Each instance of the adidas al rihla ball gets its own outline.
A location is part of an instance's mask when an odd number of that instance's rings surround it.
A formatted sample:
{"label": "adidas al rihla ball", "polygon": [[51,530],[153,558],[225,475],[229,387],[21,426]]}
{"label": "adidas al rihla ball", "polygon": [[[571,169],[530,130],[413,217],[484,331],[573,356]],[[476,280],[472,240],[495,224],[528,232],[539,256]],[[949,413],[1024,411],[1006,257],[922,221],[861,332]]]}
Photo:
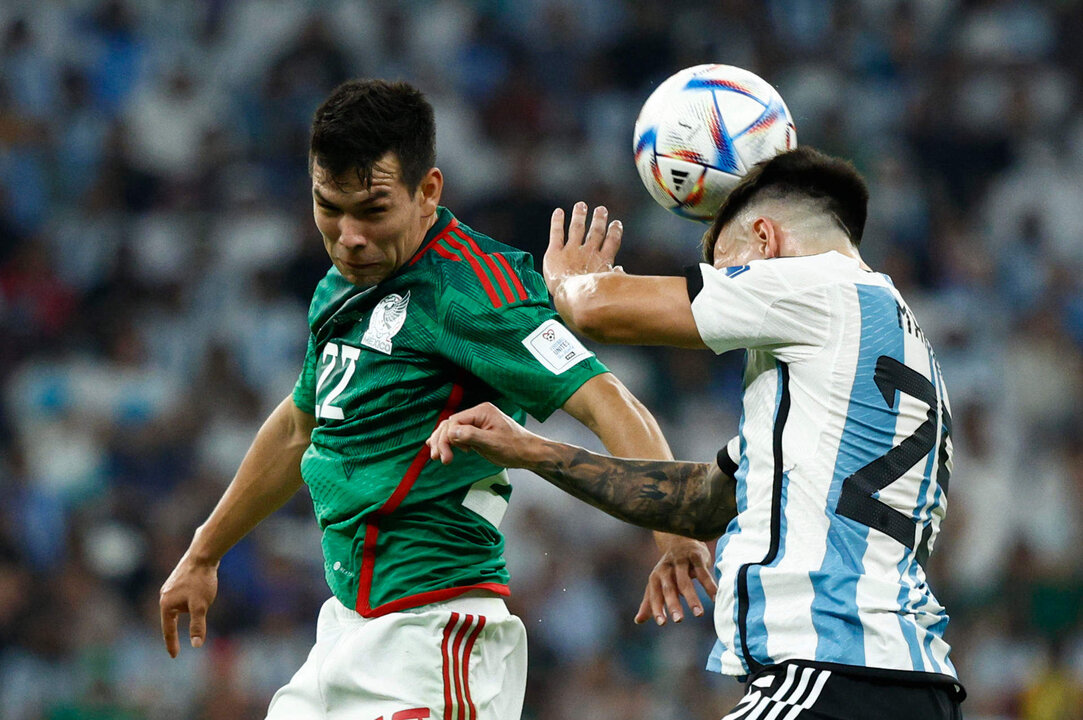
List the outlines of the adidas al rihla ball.
{"label": "adidas al rihla ball", "polygon": [[642,107],[634,129],[634,157],[638,173],[651,196],[663,207],[683,217],[706,222],[710,221],[730,190],[755,163],[797,146],[796,129],[786,104],[773,86],[752,72],[733,66],[718,64],[705,64],[684,69],[669,77],[654,90]]}

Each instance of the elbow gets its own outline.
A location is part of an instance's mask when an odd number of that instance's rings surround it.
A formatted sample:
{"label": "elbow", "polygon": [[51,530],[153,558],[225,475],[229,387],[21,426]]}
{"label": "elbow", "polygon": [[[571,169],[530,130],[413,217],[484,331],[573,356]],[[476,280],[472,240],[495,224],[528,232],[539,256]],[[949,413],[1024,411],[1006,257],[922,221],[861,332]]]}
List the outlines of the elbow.
{"label": "elbow", "polygon": [[727,524],[717,525],[705,524],[695,526],[687,535],[690,538],[704,542],[709,542],[718,538],[725,533]]}
{"label": "elbow", "polygon": [[622,324],[621,309],[602,298],[597,296],[581,299],[568,308],[568,312],[560,311],[563,318],[580,335],[592,341],[605,344],[626,343],[635,339]]}
{"label": "elbow", "polygon": [[593,341],[603,343],[612,343],[621,342],[623,334],[620,325],[622,308],[613,299],[614,292],[611,278],[595,275],[589,275],[575,278],[566,283],[555,295],[556,308],[567,324],[577,333]]}
{"label": "elbow", "polygon": [[736,515],[736,507],[728,505],[719,505],[710,501],[704,501],[697,504],[698,513],[693,517],[692,528],[688,536],[698,540],[707,541],[715,539],[723,535]]}
{"label": "elbow", "polygon": [[581,335],[595,342],[604,343],[615,342],[611,335],[611,325],[607,319],[603,308],[599,307],[599,303],[582,303],[566,319],[571,326]]}

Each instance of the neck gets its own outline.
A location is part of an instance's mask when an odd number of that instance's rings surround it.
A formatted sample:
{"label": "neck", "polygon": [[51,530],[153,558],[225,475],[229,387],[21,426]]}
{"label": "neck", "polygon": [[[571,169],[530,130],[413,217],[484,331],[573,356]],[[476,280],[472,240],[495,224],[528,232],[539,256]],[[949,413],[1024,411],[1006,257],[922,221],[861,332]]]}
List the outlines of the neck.
{"label": "neck", "polygon": [[430,216],[423,218],[419,230],[416,234],[410,248],[408,248],[407,257],[411,257],[416,253],[423,243],[425,238],[429,231],[436,223],[439,212],[433,212]]}

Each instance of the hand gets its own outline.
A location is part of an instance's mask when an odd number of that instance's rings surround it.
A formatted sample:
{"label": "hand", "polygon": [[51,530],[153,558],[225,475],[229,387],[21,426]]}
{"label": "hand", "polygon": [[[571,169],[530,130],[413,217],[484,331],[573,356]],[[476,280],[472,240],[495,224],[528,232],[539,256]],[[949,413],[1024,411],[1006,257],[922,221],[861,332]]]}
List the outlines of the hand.
{"label": "hand", "polygon": [[665,542],[663,555],[651,572],[641,605],[635,617],[635,623],[642,623],[652,617],[658,625],[665,625],[667,613],[676,622],[681,622],[683,618],[680,600],[681,596],[694,616],[701,616],[704,612],[692,579],[697,579],[712,599],[718,591],[713,577],[711,554],[704,542],[678,536],[658,533],[659,544]]}
{"label": "hand", "polygon": [[492,463],[505,467],[525,467],[537,451],[544,440],[521,426],[491,403],[484,403],[456,414],[443,421],[426,441],[430,449],[430,459],[439,459],[445,466],[453,460],[453,446],[476,451]]}
{"label": "hand", "polygon": [[196,562],[186,554],[181,560],[162,586],[160,593],[160,605],[163,636],[167,650],[172,658],[178,656],[180,645],[178,635],[178,618],[181,613],[188,613],[190,617],[189,631],[191,647],[198,648],[203,645],[206,635],[206,614],[217,594],[217,564],[209,565]]}
{"label": "hand", "polygon": [[613,264],[621,242],[623,227],[619,220],[615,220],[607,225],[608,211],[603,205],[595,208],[589,229],[586,229],[587,204],[579,201],[573,208],[566,241],[564,230],[564,211],[558,208],[552,213],[549,244],[543,259],[543,274],[550,293],[555,294],[558,286],[568,277],[598,272],[619,271]]}

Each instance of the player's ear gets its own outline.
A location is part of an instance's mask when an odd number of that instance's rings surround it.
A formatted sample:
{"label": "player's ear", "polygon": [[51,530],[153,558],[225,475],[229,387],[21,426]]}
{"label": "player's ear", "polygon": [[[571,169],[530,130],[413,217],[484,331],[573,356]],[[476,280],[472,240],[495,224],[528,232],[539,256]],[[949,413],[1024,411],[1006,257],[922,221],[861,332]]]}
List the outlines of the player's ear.
{"label": "player's ear", "polygon": [[417,193],[420,203],[423,217],[435,213],[441,197],[443,184],[443,177],[439,168],[433,167],[428,170],[419,183]]}
{"label": "player's ear", "polygon": [[753,221],[752,226],[753,243],[756,249],[763,258],[774,258],[779,256],[779,246],[781,239],[781,234],[776,224],[767,217],[760,216]]}

